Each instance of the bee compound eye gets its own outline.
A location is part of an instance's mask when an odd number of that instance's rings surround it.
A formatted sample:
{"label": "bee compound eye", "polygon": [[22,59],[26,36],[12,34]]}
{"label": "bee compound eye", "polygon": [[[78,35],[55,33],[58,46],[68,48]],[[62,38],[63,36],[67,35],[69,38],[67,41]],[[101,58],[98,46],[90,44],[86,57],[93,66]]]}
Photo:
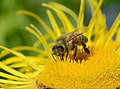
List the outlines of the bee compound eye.
{"label": "bee compound eye", "polygon": [[64,51],[64,47],[62,46],[57,46],[58,51]]}
{"label": "bee compound eye", "polygon": [[59,56],[63,54],[64,52],[64,48],[65,47],[61,46],[55,45],[57,46],[53,46],[52,50],[53,54]]}

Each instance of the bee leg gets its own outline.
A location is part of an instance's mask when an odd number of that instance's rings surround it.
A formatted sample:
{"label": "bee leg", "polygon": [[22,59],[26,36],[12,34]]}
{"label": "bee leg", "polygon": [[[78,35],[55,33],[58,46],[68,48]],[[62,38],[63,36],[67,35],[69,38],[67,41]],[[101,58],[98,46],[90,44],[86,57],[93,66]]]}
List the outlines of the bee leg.
{"label": "bee leg", "polygon": [[61,57],[61,61],[64,61],[64,54],[62,54]]}
{"label": "bee leg", "polygon": [[68,57],[68,50],[65,51],[67,51],[66,56],[66,61]]}
{"label": "bee leg", "polygon": [[51,54],[53,58],[55,61],[56,63],[57,61],[55,59],[53,52],[52,54]]}
{"label": "bee leg", "polygon": [[89,54],[90,54],[90,52],[88,48],[86,48],[86,44],[83,42],[82,41],[82,45],[83,47],[85,52]]}
{"label": "bee leg", "polygon": [[68,57],[68,51],[66,55],[66,61]]}
{"label": "bee leg", "polygon": [[75,58],[77,53],[77,46],[75,44],[74,51],[74,58],[77,63],[79,61]]}

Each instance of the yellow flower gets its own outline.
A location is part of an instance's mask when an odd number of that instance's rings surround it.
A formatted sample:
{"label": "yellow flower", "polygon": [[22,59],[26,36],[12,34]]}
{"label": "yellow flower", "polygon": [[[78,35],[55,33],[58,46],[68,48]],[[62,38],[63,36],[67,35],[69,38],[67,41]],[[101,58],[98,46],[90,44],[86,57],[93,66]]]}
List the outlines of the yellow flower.
{"label": "yellow flower", "polygon": [[[90,51],[90,55],[86,54],[82,50],[80,47],[80,51],[77,52],[77,58],[80,58],[81,63],[73,61],[69,62],[69,60],[64,61],[60,61],[59,58],[55,57],[56,60],[57,58],[57,62],[55,62],[51,54],[51,49],[53,45],[53,41],[52,43],[48,43],[48,39],[49,40],[55,41],[62,33],[66,33],[72,32],[76,28],[84,27],[83,23],[84,19],[84,0],[81,0],[80,11],[78,16],[71,10],[68,8],[60,4],[53,2],[47,3],[43,3],[42,5],[48,8],[47,12],[52,28],[51,28],[37,15],[29,11],[22,10],[17,13],[19,14],[23,14],[31,16],[35,18],[43,27],[47,33],[43,37],[43,35],[39,30],[37,27],[32,24],[31,25],[26,27],[26,30],[32,33],[35,37],[39,38],[38,39],[33,46],[33,47],[26,46],[22,47],[16,47],[11,49],[5,48],[7,47],[0,46],[0,48],[5,49],[0,53],[0,58],[1,58],[11,53],[15,55],[14,57],[10,57],[0,62],[0,69],[1,67],[0,76],[1,76],[0,83],[1,89],[116,89],[120,88],[120,27],[119,29],[120,23],[120,13],[116,18],[116,19],[110,29],[107,29],[105,16],[102,12],[100,8],[103,0],[99,0],[99,2],[96,1],[98,0],[89,0],[89,2],[92,12],[92,17],[88,25],[88,30],[84,34],[88,37],[88,41],[87,46]],[[26,50],[38,52],[40,54],[37,56],[26,56],[18,51],[25,50]],[[59,19],[60,23],[62,23],[64,27],[59,27],[54,16],[50,10],[48,9],[52,9],[55,12]],[[73,25],[65,13],[69,14],[74,20],[76,27],[73,26]],[[41,44],[44,46],[44,50],[38,48]],[[112,38],[115,34],[116,38],[114,41]],[[86,30],[84,29],[80,29],[84,32]],[[73,54],[69,54],[69,58],[71,55]]]}

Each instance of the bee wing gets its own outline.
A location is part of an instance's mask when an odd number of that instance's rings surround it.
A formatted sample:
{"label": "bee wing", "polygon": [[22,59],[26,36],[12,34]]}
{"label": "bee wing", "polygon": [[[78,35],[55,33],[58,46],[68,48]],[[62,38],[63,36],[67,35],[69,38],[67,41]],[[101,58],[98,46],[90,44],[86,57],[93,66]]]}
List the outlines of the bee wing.
{"label": "bee wing", "polygon": [[83,26],[85,27],[80,27],[75,29],[74,31],[67,34],[66,37],[66,41],[70,40],[71,38],[72,40],[72,36],[77,33],[78,35],[78,33],[81,34],[85,33],[88,29],[88,27]]}
{"label": "bee wing", "polygon": [[77,33],[82,34],[86,32],[89,28],[85,26],[77,28],[76,28],[73,32],[72,36],[73,35]]}

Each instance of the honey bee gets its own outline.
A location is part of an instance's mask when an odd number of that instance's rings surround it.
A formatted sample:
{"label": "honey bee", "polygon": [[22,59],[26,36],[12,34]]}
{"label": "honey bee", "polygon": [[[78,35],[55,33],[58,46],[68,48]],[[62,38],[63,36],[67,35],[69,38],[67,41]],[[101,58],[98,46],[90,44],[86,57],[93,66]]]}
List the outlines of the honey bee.
{"label": "honey bee", "polygon": [[54,59],[55,59],[53,55],[59,56],[61,59],[61,60],[65,60],[63,58],[66,54],[66,59],[70,50],[71,51],[74,50],[74,57],[75,61],[76,61],[75,57],[77,52],[77,46],[83,46],[84,51],[89,54],[90,54],[90,52],[88,48],[87,48],[85,43],[88,42],[88,38],[82,33],[78,33],[78,30],[80,29],[76,29],[76,30],[65,35],[60,36],[56,41],[55,44],[52,49],[52,55]]}

